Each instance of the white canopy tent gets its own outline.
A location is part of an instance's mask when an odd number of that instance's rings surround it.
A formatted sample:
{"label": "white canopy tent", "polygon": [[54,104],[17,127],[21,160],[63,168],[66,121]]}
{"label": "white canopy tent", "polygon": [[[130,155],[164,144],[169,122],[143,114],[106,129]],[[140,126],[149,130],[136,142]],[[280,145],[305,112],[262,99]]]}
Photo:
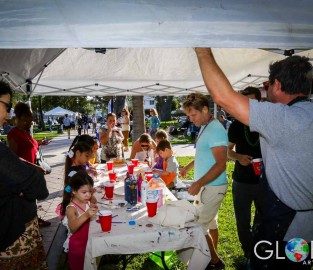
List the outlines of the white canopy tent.
{"label": "white canopy tent", "polygon": [[[36,77],[32,79],[33,85],[28,94],[33,95],[62,96],[94,96],[143,95],[185,95],[195,91],[207,93],[194,51],[190,48],[126,48],[107,50],[106,54],[98,54],[94,50],[81,49],[67,49],[48,65],[44,66],[42,70]],[[259,49],[226,49],[213,49],[217,61],[236,90],[242,89],[249,85],[259,87],[266,80],[268,73],[268,66],[271,62],[283,59],[283,55]],[[19,77],[12,75],[16,73],[7,72],[2,75],[16,86],[18,85],[14,79]],[[313,58],[313,50],[307,50],[297,54]],[[27,93],[27,83],[16,88]],[[0,67],[4,62],[0,62]]]}
{"label": "white canopy tent", "polygon": [[44,113],[45,116],[64,116],[66,114],[70,116],[73,115],[75,115],[75,112],[74,112],[63,108],[59,106],[55,108]]}
{"label": "white canopy tent", "polygon": [[[0,43],[0,74],[18,90],[30,95],[81,95],[85,96],[108,95],[184,95],[194,91],[206,92],[195,55],[191,47],[202,46],[214,47],[216,58],[236,90],[249,85],[261,85],[267,76],[268,64],[285,57],[272,51],[284,52],[285,48],[295,48],[295,52],[312,58],[312,51],[307,49],[313,46],[313,26],[312,22],[313,2],[309,0],[299,0],[296,6],[294,1],[287,0],[267,1],[227,0],[221,1],[153,0],[113,0],[103,1],[99,0],[85,1],[81,0],[41,1],[37,0],[21,1],[0,1],[1,6]],[[106,54],[96,53],[91,48],[107,48]],[[74,48],[90,48],[89,50]]]}
{"label": "white canopy tent", "polygon": [[52,1],[30,0],[26,1],[14,0],[0,0],[1,9],[0,40],[0,48],[108,48],[133,47],[142,48],[171,47],[175,48],[182,47],[209,46],[219,48],[311,48],[313,43],[313,26],[312,22],[313,4],[311,0],[255,0],[209,0],[170,0],[105,0],[66,0]]}

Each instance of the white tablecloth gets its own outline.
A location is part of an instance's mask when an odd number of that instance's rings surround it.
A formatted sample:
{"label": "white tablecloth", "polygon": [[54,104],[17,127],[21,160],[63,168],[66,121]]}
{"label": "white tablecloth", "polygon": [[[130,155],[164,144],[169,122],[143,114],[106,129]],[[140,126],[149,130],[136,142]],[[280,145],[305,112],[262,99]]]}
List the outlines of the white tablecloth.
{"label": "white tablecloth", "polygon": [[[95,219],[90,222],[89,235],[85,256],[84,270],[97,269],[95,258],[106,254],[135,254],[159,251],[177,250],[180,257],[183,262],[188,263],[188,269],[195,269],[200,270],[205,268],[211,259],[209,250],[205,236],[201,228],[198,224],[191,222],[185,228],[181,229],[166,227],[162,227],[151,223],[146,213],[146,208],[141,206],[140,210],[135,212],[126,212],[127,206],[116,208],[113,205],[113,216],[118,215],[113,218],[113,222],[126,222],[124,223],[113,223],[111,231],[107,233],[102,232],[100,224]],[[171,200],[176,199],[170,191],[166,190],[166,199]],[[100,203],[106,201],[100,199],[103,194],[99,193],[94,193]],[[122,176],[120,182],[115,185],[120,192],[123,183]],[[113,198],[123,200],[125,197],[115,194]],[[116,169],[120,175],[127,169],[124,168]],[[129,225],[129,220],[135,220],[136,225]],[[100,210],[110,208],[99,204]],[[103,181],[97,179],[96,186]]]}

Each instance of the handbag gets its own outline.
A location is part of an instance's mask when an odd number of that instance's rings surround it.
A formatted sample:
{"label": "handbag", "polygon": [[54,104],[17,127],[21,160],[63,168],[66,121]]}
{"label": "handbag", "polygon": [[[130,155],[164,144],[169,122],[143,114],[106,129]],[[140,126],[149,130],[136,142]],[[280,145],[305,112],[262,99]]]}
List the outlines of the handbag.
{"label": "handbag", "polygon": [[36,159],[35,164],[36,164],[42,168],[45,172],[45,174],[50,174],[52,170],[50,166],[44,158],[40,149],[39,148],[36,154]]}

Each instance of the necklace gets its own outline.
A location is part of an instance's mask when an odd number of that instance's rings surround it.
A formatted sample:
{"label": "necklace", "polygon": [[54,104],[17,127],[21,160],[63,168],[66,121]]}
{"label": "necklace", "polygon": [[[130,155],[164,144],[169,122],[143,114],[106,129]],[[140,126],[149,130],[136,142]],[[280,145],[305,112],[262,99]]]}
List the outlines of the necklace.
{"label": "necklace", "polygon": [[200,131],[196,139],[194,146],[195,149],[196,147],[196,145],[199,139],[204,131],[208,125],[213,119],[214,118],[213,115],[210,115],[210,117],[207,122],[203,129]]}
{"label": "necklace", "polygon": [[244,126],[244,130],[245,138],[247,142],[250,146],[255,147],[259,145],[259,135],[256,141],[255,142],[251,142],[250,134],[251,134],[248,127],[245,124]]}
{"label": "necklace", "polygon": [[309,101],[308,97],[306,96],[299,96],[297,97],[289,102],[289,103],[286,105],[291,106],[296,103],[299,102]]}

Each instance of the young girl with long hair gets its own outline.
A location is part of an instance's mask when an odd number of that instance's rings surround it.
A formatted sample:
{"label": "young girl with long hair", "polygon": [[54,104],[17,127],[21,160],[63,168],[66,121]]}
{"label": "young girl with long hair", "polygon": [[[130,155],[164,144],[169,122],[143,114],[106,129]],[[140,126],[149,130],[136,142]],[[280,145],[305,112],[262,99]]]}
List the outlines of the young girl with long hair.
{"label": "young girl with long hair", "polygon": [[78,141],[68,152],[66,157],[65,164],[65,177],[64,186],[66,186],[69,184],[69,180],[70,176],[69,173],[72,171],[86,170],[87,168],[88,162],[92,155],[92,148],[88,142],[84,141]]}
{"label": "young girl with long hair", "polygon": [[93,181],[91,177],[83,170],[78,170],[69,180],[69,184],[65,187],[65,191],[63,197],[61,214],[65,215],[63,222],[63,224],[67,225],[69,233],[68,237],[63,246],[66,251],[68,247],[68,258],[70,269],[83,270],[84,266],[84,260],[86,247],[88,239],[89,225],[90,219],[96,215],[97,211],[97,205],[90,203],[92,197]]}
{"label": "young girl with long hair", "polygon": [[93,168],[95,169],[97,165],[97,164],[101,163],[100,154],[98,152],[99,146],[99,142],[97,138],[95,137],[93,137],[93,141],[94,143],[92,147],[92,155],[89,161],[89,167]]}

